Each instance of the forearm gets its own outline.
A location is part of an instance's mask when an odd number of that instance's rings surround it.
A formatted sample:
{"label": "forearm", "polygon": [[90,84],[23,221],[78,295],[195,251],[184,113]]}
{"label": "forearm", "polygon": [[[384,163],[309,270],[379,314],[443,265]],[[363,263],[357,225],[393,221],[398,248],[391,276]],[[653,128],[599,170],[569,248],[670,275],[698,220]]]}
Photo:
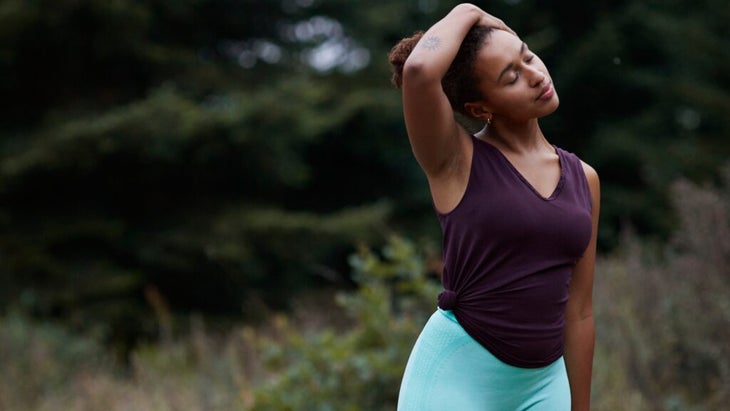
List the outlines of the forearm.
{"label": "forearm", "polygon": [[465,36],[472,27],[480,21],[484,12],[476,6],[469,4],[460,4],[455,7],[442,19],[429,28],[425,33],[406,61],[404,67],[404,85],[408,80],[419,79],[434,81],[441,81],[455,57]]}
{"label": "forearm", "polygon": [[565,339],[565,351],[564,355],[571,392],[572,407],[571,411],[588,411],[590,407],[592,367],[594,351],[595,331],[593,316],[587,316],[587,317],[570,321],[566,324]]}

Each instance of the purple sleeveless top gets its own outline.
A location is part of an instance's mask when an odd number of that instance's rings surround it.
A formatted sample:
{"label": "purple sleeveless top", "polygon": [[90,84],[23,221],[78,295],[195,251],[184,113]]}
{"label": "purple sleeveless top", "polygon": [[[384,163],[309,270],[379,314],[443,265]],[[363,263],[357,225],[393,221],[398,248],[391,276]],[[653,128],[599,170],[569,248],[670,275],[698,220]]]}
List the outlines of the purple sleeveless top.
{"label": "purple sleeveless top", "polygon": [[589,242],[592,230],[590,190],[579,157],[555,146],[560,162],[562,176],[549,199],[540,195],[495,146],[473,137],[474,149],[470,175],[466,190],[459,204],[448,214],[437,213],[442,229],[444,266],[442,281],[445,290],[439,294],[438,302],[442,309],[452,310],[464,330],[503,362],[520,367],[531,368],[549,365],[562,356],[564,344],[565,308],[568,297],[568,287],[575,263],[583,254]]}

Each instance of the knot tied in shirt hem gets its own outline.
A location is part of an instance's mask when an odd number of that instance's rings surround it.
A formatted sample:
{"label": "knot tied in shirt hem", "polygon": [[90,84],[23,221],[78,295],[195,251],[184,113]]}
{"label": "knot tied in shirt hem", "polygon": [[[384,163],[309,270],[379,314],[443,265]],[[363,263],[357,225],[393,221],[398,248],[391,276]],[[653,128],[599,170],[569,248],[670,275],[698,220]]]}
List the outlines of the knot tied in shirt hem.
{"label": "knot tied in shirt hem", "polygon": [[444,290],[438,294],[438,305],[441,309],[446,310],[452,310],[456,307],[458,300],[456,292],[449,290]]}

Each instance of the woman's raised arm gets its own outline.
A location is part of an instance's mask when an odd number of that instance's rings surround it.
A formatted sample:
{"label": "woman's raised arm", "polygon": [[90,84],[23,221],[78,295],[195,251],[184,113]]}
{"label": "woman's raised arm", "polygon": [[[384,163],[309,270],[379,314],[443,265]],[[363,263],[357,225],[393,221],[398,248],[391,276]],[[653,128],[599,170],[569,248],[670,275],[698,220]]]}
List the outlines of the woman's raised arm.
{"label": "woman's raised arm", "polygon": [[459,157],[461,144],[469,140],[463,138],[467,134],[457,123],[454,117],[453,110],[442,88],[441,81],[447,72],[469,30],[476,24],[487,25],[501,29],[509,30],[502,21],[488,14],[472,4],[460,4],[425,32],[407,59],[403,67],[402,89],[405,121],[410,142],[416,159],[430,178],[441,177]]}

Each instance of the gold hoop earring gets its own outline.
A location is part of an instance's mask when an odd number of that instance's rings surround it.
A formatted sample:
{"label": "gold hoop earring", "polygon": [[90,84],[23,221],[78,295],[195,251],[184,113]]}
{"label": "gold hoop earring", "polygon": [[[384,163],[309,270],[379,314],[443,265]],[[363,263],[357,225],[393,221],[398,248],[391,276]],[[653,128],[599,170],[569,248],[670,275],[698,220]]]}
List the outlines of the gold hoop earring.
{"label": "gold hoop earring", "polygon": [[487,120],[487,126],[491,126],[492,119],[491,115]]}

